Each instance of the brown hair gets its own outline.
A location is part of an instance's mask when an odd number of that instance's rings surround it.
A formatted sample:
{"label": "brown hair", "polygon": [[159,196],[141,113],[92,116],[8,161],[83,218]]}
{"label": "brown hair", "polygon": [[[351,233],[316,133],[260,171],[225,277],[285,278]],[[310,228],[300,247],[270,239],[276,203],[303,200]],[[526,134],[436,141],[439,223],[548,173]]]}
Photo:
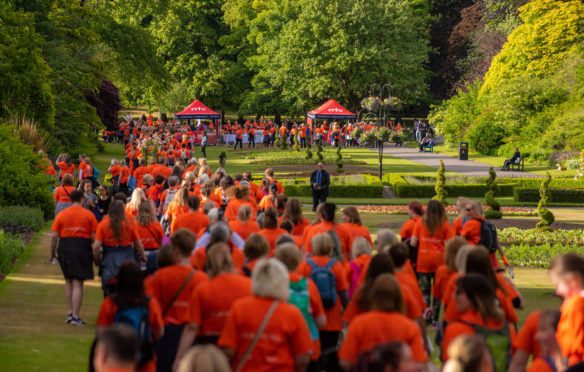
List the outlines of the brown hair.
{"label": "brown hair", "polygon": [[248,200],[250,196],[250,190],[249,186],[241,185],[239,185],[235,190],[235,198],[239,200]]}
{"label": "brown hair", "polygon": [[579,277],[584,286],[584,257],[575,253],[568,253],[556,257],[553,261],[551,266],[551,270],[559,276],[563,276],[567,274],[573,274]]}
{"label": "brown hair", "polygon": [[378,253],[372,257],[368,269],[366,273],[365,280],[362,286],[359,290],[360,292],[358,303],[361,308],[367,310],[371,310],[372,293],[373,286],[378,276],[386,273],[393,274],[394,272],[394,265],[392,260],[388,253]]}
{"label": "brown hair", "polygon": [[459,278],[456,283],[456,292],[461,291],[465,293],[472,305],[479,313],[483,321],[486,322],[490,319],[494,319],[498,322],[504,321],[504,313],[497,305],[497,300],[494,289],[482,275],[471,273]]}
{"label": "brown hair", "polygon": [[446,213],[444,206],[438,201],[434,200],[430,200],[427,206],[426,211],[422,218],[422,222],[426,227],[431,235],[434,235],[441,231],[444,225],[447,220]]}
{"label": "brown hair", "polygon": [[456,271],[455,259],[457,254],[462,246],[467,244],[467,240],[460,236],[456,236],[446,241],[445,245],[445,249],[444,260],[447,267],[447,271],[450,272]]}
{"label": "brown hair", "polygon": [[504,289],[499,282],[493,269],[490,259],[490,255],[487,249],[482,246],[475,246],[473,249],[469,250],[466,260],[466,264],[465,273],[475,273],[484,277],[487,281],[494,291],[498,289],[502,290],[505,293]]}
{"label": "brown hair", "polygon": [[196,237],[193,232],[188,229],[184,228],[180,228],[173,233],[171,239],[171,243],[173,247],[178,249],[183,257],[189,257],[195,245],[196,241]]}
{"label": "brown hair", "polygon": [[302,254],[296,245],[292,243],[284,243],[276,247],[275,257],[279,260],[285,265],[289,272],[294,272],[297,268],[299,264],[302,260]]}
{"label": "brown hair", "polygon": [[424,215],[424,211],[423,206],[420,202],[416,201],[411,201],[408,206],[410,210],[411,210],[418,216],[422,216]]}
{"label": "brown hair", "polygon": [[61,182],[62,186],[73,186],[74,184],[74,179],[73,175],[68,173],[63,176]]}
{"label": "brown hair", "polygon": [[243,251],[246,257],[250,259],[253,259],[265,256],[269,253],[270,250],[268,241],[266,239],[263,235],[257,233],[253,233],[248,236],[245,242]]}
{"label": "brown hair", "polygon": [[398,312],[402,313],[404,308],[401,292],[401,289],[399,283],[393,274],[386,273],[380,275],[376,278],[372,288],[371,297],[372,297],[371,306],[372,310],[387,312]]}
{"label": "brown hair", "polygon": [[348,216],[349,217],[349,221],[350,223],[354,223],[359,225],[363,225],[362,224],[358,210],[354,207],[350,206],[343,209],[342,213]]}
{"label": "brown hair", "polygon": [[270,207],[265,210],[264,215],[264,220],[263,225],[264,229],[274,229],[278,228],[278,213],[275,207]]}
{"label": "brown hair", "polygon": [[156,215],[154,206],[151,200],[147,199],[140,202],[136,218],[139,224],[143,226],[148,226],[152,222],[158,221]]}
{"label": "brown hair", "polygon": [[295,198],[290,198],[287,202],[284,210],[283,217],[284,220],[289,220],[295,225],[299,224],[302,220],[303,215],[299,201]]}
{"label": "brown hair", "polygon": [[222,242],[218,242],[220,243],[215,243],[210,246],[207,253],[207,273],[211,279],[222,273],[228,272],[232,272],[233,268],[231,254],[229,248],[227,244]]}
{"label": "brown hair", "polygon": [[110,221],[110,229],[112,230],[114,239],[116,240],[120,240],[123,232],[123,226],[125,222],[125,207],[124,203],[118,200],[113,200],[109,208],[108,214]]}

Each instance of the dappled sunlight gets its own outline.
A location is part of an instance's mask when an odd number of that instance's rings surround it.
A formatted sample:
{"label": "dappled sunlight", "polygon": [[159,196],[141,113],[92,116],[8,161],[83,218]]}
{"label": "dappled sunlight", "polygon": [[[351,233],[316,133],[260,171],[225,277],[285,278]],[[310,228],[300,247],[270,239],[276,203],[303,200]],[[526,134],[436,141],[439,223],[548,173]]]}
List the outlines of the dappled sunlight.
{"label": "dappled sunlight", "polygon": [[[25,277],[21,276],[14,276],[10,275],[12,276],[8,276],[3,280],[8,281],[25,282],[41,284],[61,285],[65,285],[65,280],[60,279],[52,279],[44,277],[39,277],[29,276]],[[95,281],[85,281],[83,286],[94,287],[98,288],[102,285],[99,282],[94,280]]]}

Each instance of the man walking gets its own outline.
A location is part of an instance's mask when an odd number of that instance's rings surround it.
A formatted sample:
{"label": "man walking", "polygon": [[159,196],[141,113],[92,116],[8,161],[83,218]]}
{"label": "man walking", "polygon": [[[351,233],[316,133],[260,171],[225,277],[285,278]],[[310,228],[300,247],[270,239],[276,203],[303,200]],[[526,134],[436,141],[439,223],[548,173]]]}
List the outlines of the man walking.
{"label": "man walking", "polygon": [[329,191],[330,177],[328,173],[324,168],[322,161],[317,164],[317,169],[312,173],[310,178],[310,182],[312,186],[313,202],[313,211],[316,211],[316,208],[320,202],[321,203],[326,202],[328,195]]}
{"label": "man walking", "polygon": [[68,309],[66,323],[81,326],[86,324],[78,317],[83,297],[83,281],[94,279],[92,250],[91,246],[97,227],[97,221],[93,213],[83,207],[84,195],[82,191],[75,190],[70,193],[72,205],[58,214],[52,226],[51,257],[51,262],[58,256],[58,260],[65,279],[65,292]]}

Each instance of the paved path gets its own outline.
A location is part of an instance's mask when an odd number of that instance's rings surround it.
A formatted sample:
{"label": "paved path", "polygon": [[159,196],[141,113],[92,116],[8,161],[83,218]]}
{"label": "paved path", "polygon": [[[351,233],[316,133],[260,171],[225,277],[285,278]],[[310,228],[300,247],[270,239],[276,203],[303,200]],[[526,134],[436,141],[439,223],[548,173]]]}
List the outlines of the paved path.
{"label": "paved path", "polygon": [[[489,169],[491,165],[475,161],[463,161],[451,156],[438,153],[419,152],[417,148],[401,147],[396,147],[393,145],[386,145],[384,148],[384,153],[389,155],[408,160],[432,167],[438,169],[440,166],[440,160],[443,160],[445,167],[447,171],[454,172],[470,176],[488,176]],[[540,175],[526,172],[516,171],[503,171],[498,167],[493,167],[498,177],[543,177]],[[372,150],[377,151],[377,149]]]}

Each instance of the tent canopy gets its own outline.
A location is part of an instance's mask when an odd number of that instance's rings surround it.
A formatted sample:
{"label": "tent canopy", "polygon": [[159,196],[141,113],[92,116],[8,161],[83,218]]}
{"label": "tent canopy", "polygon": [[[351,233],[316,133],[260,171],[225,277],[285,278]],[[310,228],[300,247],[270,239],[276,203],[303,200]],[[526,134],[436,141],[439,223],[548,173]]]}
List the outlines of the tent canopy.
{"label": "tent canopy", "polygon": [[180,112],[175,114],[175,119],[217,119],[222,118],[220,114],[212,110],[205,105],[196,98],[192,103]]}
{"label": "tent canopy", "polygon": [[309,112],[308,117],[312,119],[339,119],[337,120],[346,119],[356,119],[357,115],[349,111],[337,102],[334,100],[329,100],[316,109]]}

